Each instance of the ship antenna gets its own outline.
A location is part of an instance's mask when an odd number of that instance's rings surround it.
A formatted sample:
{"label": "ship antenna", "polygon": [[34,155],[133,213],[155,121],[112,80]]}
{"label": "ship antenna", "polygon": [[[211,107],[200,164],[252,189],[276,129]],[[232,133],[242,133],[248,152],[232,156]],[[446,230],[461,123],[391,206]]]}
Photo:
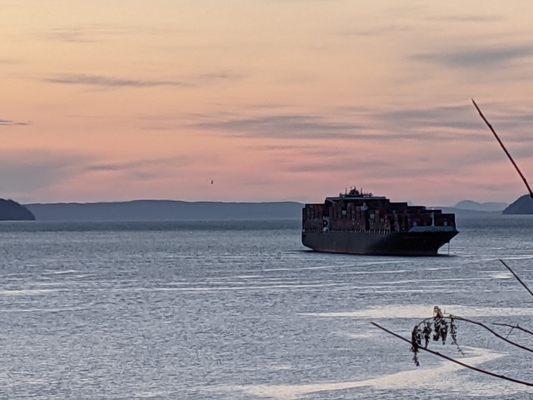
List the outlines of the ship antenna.
{"label": "ship antenna", "polygon": [[533,198],[533,191],[525,177],[520,170],[518,166],[508,151],[496,132],[492,126],[485,117],[480,109],[476,103],[474,99],[472,99],[472,102],[478,112],[480,116],[491,131],[498,142],[509,159],[513,165],[519,175],[526,186],[529,192],[530,197]]}

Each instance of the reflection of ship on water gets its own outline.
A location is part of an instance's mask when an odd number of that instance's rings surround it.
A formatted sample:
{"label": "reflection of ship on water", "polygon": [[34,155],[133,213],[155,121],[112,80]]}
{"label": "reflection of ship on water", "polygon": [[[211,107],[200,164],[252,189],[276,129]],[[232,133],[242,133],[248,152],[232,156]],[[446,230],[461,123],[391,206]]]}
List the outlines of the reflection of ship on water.
{"label": "reflection of ship on water", "polygon": [[302,241],[305,246],[317,251],[340,253],[396,255],[436,255],[439,248],[450,241],[457,233],[454,214],[445,214],[440,210],[429,210],[422,206],[410,206],[404,202],[392,202],[387,198],[364,193],[354,188],[350,192],[334,197],[327,197],[322,204],[306,204],[303,210],[303,218]]}

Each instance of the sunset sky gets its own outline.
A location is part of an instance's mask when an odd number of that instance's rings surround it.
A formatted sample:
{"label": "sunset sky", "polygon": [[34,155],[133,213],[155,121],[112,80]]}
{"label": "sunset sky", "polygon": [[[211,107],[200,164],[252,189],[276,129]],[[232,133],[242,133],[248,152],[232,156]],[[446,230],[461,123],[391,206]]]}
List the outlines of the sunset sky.
{"label": "sunset sky", "polygon": [[528,176],[533,181],[533,1],[480,1],[230,0],[171,0],[18,1],[0,0],[0,32],[2,39],[0,109],[0,196],[26,202],[156,199],[246,201],[294,200],[319,201],[353,184],[390,198],[429,205],[451,204],[462,199],[511,202],[526,190],[469,101],[475,97]]}

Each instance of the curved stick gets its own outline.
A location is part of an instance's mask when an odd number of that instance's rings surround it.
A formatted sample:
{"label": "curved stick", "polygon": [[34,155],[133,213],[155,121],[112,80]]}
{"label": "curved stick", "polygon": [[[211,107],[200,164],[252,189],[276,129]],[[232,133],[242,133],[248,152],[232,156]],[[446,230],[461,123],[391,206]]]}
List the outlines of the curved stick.
{"label": "curved stick", "polygon": [[[494,377],[502,379],[516,383],[532,387],[533,383],[528,382],[498,374],[485,370],[469,365],[437,352],[421,347],[418,349],[425,351],[429,353],[445,359],[449,361],[457,364],[469,369]],[[380,329],[410,344],[411,344],[411,341],[385,328],[374,322],[370,322],[371,324]]]}
{"label": "curved stick", "polygon": [[502,336],[498,333],[491,329],[491,328],[480,322],[461,317],[455,315],[451,315],[453,318],[459,321],[462,321],[477,325],[485,329],[500,339],[512,345],[527,351],[532,352],[533,352],[533,349],[515,342],[508,339]]}
{"label": "curved stick", "polygon": [[515,329],[522,331],[531,335],[533,335],[533,332],[529,330],[518,325],[519,324],[514,325],[503,323],[492,323],[493,325],[509,327]]}
{"label": "curved stick", "polygon": [[521,279],[505,262],[501,259],[498,260],[513,274],[513,275],[524,288],[533,296],[533,292],[532,291]]}
{"label": "curved stick", "polygon": [[499,137],[496,132],[492,126],[485,117],[480,109],[476,103],[474,99],[472,99],[473,104],[478,112],[480,116],[489,128],[498,142],[505,153],[511,162],[526,186],[529,192],[530,197],[533,198],[533,192],[528,182],[525,177],[520,170],[518,166]]}

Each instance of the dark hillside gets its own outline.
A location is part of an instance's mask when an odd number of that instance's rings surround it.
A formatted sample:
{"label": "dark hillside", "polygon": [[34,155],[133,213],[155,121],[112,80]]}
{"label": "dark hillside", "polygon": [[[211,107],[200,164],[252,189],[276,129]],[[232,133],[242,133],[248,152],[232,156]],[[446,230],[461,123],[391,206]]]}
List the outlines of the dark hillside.
{"label": "dark hillside", "polygon": [[503,211],[503,214],[533,214],[533,199],[528,195],[523,195],[510,205]]}
{"label": "dark hillside", "polygon": [[5,221],[33,220],[35,220],[34,216],[27,208],[20,204],[12,200],[0,199],[0,220]]}

